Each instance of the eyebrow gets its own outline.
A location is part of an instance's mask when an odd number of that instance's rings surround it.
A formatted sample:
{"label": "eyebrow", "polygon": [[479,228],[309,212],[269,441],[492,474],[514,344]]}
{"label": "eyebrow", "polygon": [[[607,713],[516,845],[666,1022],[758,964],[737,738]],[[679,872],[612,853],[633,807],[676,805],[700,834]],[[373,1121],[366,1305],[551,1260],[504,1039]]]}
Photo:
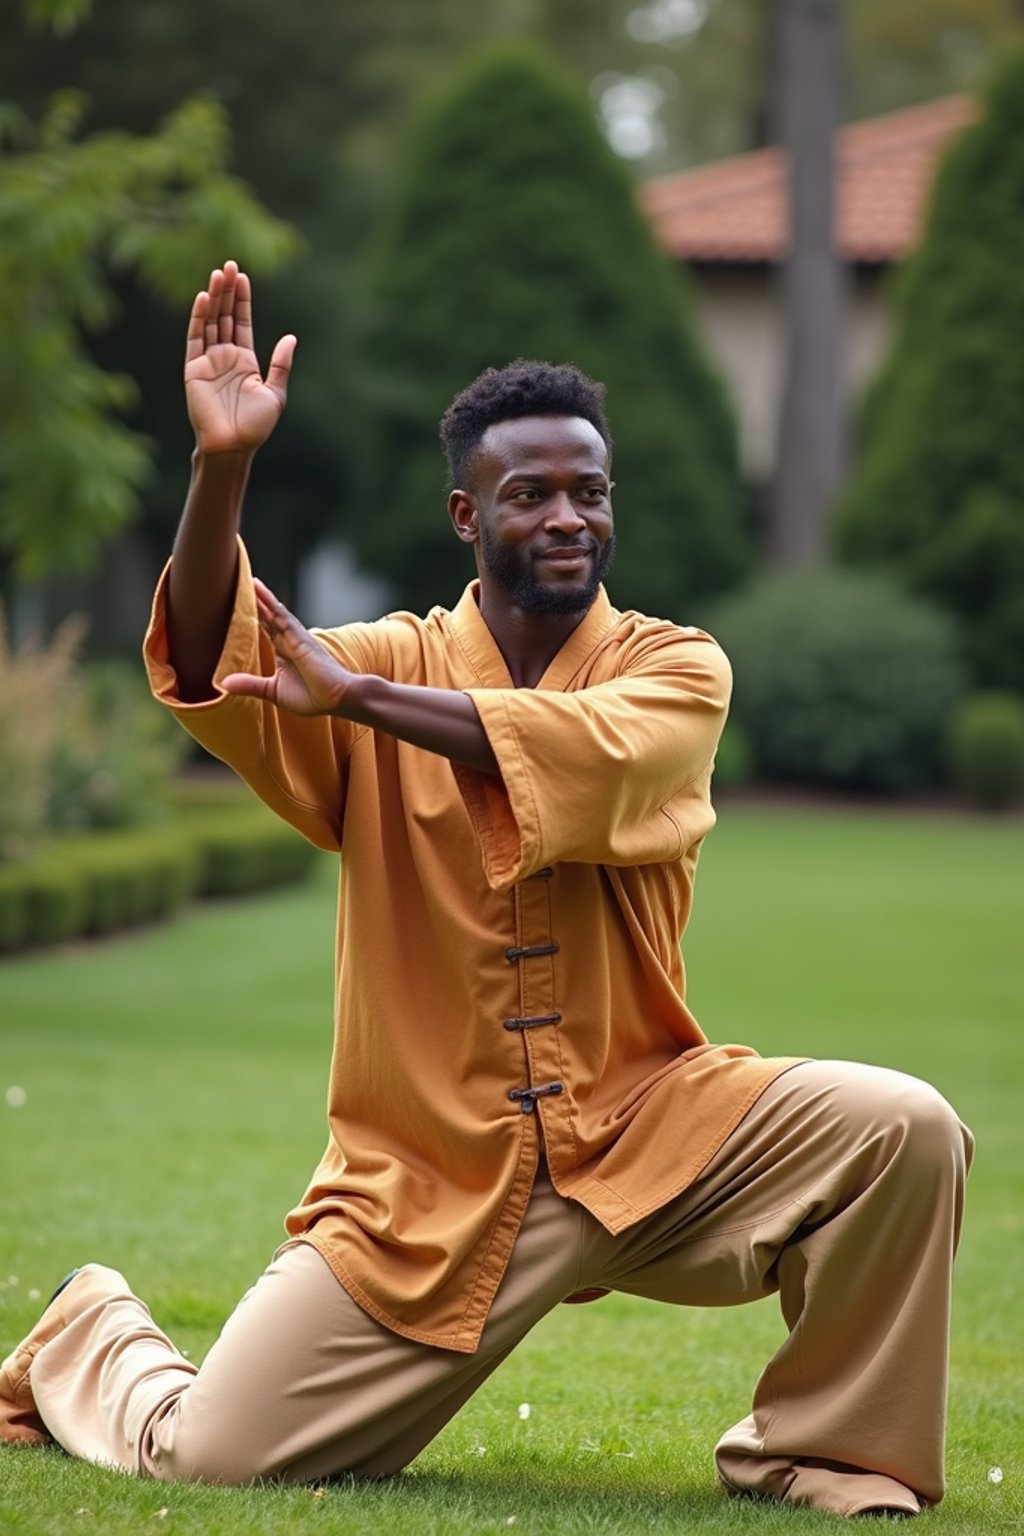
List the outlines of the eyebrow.
{"label": "eyebrow", "polygon": [[[550,478],[549,474],[524,471],[511,471],[499,481],[499,492],[514,483],[533,485],[542,485]],[[576,483],[591,482],[600,482],[606,485],[611,484],[608,476],[604,470],[582,470],[576,477]]]}

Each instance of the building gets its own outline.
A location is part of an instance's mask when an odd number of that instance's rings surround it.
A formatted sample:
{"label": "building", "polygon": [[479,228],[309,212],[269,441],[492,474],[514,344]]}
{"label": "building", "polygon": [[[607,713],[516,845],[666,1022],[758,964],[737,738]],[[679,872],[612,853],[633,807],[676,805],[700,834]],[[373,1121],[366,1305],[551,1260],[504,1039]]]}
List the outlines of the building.
{"label": "building", "polygon": [[[753,489],[770,483],[775,465],[777,424],[783,385],[783,322],[777,273],[788,247],[786,161],[782,150],[768,148],[652,180],[641,187],[641,203],[663,248],[688,267],[694,280],[698,325],[710,355],[728,387],[738,419],[743,473]],[[836,135],[836,239],[848,273],[845,375],[850,399],[857,396],[884,356],[891,330],[887,278],[912,248],[920,231],[937,162],[953,137],[977,115],[974,98],[960,95],[848,125]]]}

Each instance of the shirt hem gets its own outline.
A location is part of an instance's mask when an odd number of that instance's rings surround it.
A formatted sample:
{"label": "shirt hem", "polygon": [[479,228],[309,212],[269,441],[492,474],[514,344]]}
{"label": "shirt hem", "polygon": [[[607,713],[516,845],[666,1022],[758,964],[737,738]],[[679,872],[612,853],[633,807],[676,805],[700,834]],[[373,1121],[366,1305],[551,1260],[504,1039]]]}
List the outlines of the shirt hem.
{"label": "shirt hem", "polygon": [[[812,1059],[801,1056],[774,1060],[772,1071],[740,1100],[733,1113],[725,1123],[693,1158],[678,1182],[674,1181],[667,1193],[660,1193],[639,1205],[633,1204],[596,1175],[591,1175],[579,1189],[565,1192],[566,1196],[582,1204],[611,1235],[615,1236],[661,1209],[685,1191],[698,1177],[767,1088],[787,1071]],[[586,1188],[599,1191],[603,1199],[592,1204],[586,1197]],[[594,1206],[606,1202],[615,1209],[615,1215],[606,1209],[604,1213]],[[559,1193],[557,1176],[552,1174],[553,1185]]]}

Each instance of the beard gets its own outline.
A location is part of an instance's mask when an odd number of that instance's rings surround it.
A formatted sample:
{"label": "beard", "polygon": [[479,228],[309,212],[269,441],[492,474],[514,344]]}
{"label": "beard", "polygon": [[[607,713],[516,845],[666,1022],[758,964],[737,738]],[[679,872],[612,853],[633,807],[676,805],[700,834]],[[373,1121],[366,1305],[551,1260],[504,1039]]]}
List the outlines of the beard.
{"label": "beard", "polygon": [[614,559],[616,539],[612,534],[600,549],[592,539],[586,542],[593,555],[590,574],[583,584],[550,585],[538,579],[531,554],[525,549],[515,550],[499,545],[485,523],[480,530],[481,557],[484,567],[514,605],[524,612],[532,614],[566,615],[585,612],[592,606],[600,586]]}

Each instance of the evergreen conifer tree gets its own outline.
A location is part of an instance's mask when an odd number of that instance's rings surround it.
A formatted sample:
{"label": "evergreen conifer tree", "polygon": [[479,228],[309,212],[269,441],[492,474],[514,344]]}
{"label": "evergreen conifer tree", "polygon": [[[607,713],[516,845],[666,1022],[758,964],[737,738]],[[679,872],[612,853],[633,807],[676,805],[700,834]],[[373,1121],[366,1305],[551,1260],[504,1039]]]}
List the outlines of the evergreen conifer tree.
{"label": "evergreen conifer tree", "polygon": [[838,511],[840,552],[856,561],[888,564],[914,589],[961,617],[966,651],[980,683],[1024,688],[1024,49],[1008,55],[993,79],[982,118],[958,138],[940,167],[923,242],[903,273],[898,293],[896,338],[889,358],[865,403],[860,461],[856,476]]}
{"label": "evergreen conifer tree", "polygon": [[747,568],[750,540],[743,523],[733,426],[723,395],[693,337],[684,281],[655,247],[624,168],[605,145],[586,98],[544,53],[518,43],[478,53],[424,109],[410,142],[387,228],[373,257],[377,321],[371,360],[376,386],[364,436],[364,500],[355,524],[344,528],[368,564],[395,580],[403,602],[421,611],[434,602],[452,603],[472,570],[448,523],[437,422],[452,396],[485,368],[523,357],[574,363],[606,384],[613,437],[618,554],[609,587],[618,604],[673,618],[693,618],[694,599],[728,588]]}

